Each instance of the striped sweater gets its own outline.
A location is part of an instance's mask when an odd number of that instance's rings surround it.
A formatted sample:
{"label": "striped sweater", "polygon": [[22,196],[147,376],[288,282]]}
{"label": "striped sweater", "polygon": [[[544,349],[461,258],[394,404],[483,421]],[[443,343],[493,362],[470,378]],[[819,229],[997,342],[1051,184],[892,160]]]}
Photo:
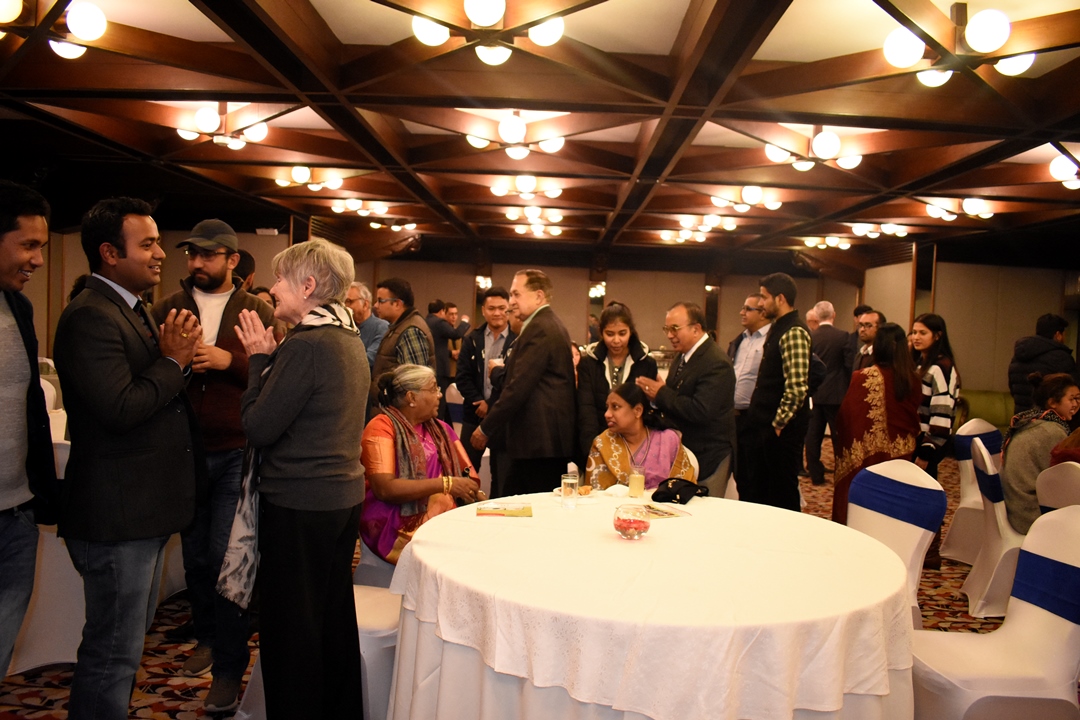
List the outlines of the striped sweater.
{"label": "striped sweater", "polygon": [[950,436],[960,385],[959,375],[948,358],[941,357],[923,374],[922,387],[923,397],[918,411],[921,433],[916,454],[918,458],[929,459],[943,446]]}

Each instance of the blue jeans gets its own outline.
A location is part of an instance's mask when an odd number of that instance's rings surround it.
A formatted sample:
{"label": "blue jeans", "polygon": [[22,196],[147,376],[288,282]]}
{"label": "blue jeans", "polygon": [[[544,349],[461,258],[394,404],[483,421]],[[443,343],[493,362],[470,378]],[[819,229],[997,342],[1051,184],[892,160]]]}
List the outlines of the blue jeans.
{"label": "blue jeans", "polygon": [[74,566],[83,579],[86,618],[72,682],[69,709],[69,720],[126,720],[137,669],[141,662],[146,631],[156,609],[165,547],[167,536],[155,538],[112,543],[67,539],[66,544]]}
{"label": "blue jeans", "polygon": [[38,541],[38,530],[31,510],[11,509],[0,514],[0,676],[6,675],[11,662],[13,648],[24,618],[33,589]]}
{"label": "blue jeans", "polygon": [[248,639],[250,634],[248,613],[216,592],[215,588],[227,546],[240,493],[242,478],[243,449],[207,453],[206,459],[210,484],[208,502],[197,507],[195,521],[181,534],[186,581],[191,602],[195,636],[200,644],[212,648],[214,675],[239,681],[247,667],[249,659]]}

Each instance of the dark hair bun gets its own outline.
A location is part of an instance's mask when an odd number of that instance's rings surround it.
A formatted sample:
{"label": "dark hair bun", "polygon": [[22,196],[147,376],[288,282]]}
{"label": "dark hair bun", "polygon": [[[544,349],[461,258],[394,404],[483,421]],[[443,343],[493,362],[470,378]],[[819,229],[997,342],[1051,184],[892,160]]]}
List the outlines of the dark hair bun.
{"label": "dark hair bun", "polygon": [[1044,377],[1041,372],[1036,371],[1031,373],[1027,376],[1027,380],[1029,384],[1033,387],[1037,387],[1042,384]]}
{"label": "dark hair bun", "polygon": [[377,397],[379,404],[383,407],[391,407],[394,393],[393,388],[394,375],[393,370],[380,375],[377,381],[378,392]]}

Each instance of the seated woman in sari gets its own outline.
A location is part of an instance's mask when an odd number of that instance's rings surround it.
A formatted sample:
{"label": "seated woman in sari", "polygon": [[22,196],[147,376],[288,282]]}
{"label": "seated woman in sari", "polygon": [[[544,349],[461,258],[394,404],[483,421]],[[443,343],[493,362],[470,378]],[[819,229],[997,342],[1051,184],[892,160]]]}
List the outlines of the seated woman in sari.
{"label": "seated woman in sari", "polygon": [[364,543],[386,561],[395,564],[402,550],[420,525],[432,517],[455,507],[455,499],[470,502],[481,498],[477,479],[457,435],[451,427],[437,418],[441,394],[433,371],[428,367],[406,364],[382,375],[378,381],[378,399],[383,411],[368,423],[361,438],[361,460],[365,470],[367,488],[360,515],[360,536]]}
{"label": "seated woman in sari", "polygon": [[607,429],[595,438],[590,449],[583,484],[596,476],[602,489],[618,483],[627,484],[632,464],[645,467],[645,489],[652,489],[671,476],[696,482],[696,470],[687,451],[682,445],[678,434],[674,430],[654,428],[655,423],[643,391],[631,381],[618,386],[607,395],[605,418]]}
{"label": "seated woman in sari", "polygon": [[856,474],[864,468],[892,459],[911,459],[920,431],[918,411],[922,397],[922,387],[909,351],[904,329],[894,323],[885,323],[878,330],[873,345],[873,365],[854,373],[836,419],[834,441],[835,466],[832,520],[846,525],[849,485]]}

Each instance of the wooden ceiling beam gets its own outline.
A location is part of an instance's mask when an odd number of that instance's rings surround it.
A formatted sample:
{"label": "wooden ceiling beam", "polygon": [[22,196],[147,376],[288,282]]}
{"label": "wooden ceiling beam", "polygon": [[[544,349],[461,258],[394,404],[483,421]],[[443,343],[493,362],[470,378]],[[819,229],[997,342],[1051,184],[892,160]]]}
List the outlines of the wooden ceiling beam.
{"label": "wooden ceiling beam", "polygon": [[951,18],[942,13],[930,0],[873,0],[877,5],[901,25],[907,28],[926,43],[932,51],[943,57],[956,55],[956,27]]}
{"label": "wooden ceiling beam", "polygon": [[670,82],[667,77],[610,53],[603,52],[585,43],[564,36],[558,43],[547,47],[536,45],[526,37],[515,40],[514,49],[546,60],[569,69],[575,73],[596,80],[644,100],[661,104],[670,92]]}
{"label": "wooden ceiling beam", "polygon": [[[52,26],[57,22],[66,10],[72,0],[56,0],[22,42],[7,40],[5,47],[15,47],[0,65],[0,82],[4,81],[13,70],[26,58],[37,49],[44,46],[52,30]],[[37,3],[37,8],[40,12],[44,7],[42,3]]]}
{"label": "wooden ceiling beam", "polygon": [[466,47],[466,39],[459,37],[451,37],[445,44],[435,47],[427,46],[411,36],[402,40],[359,57],[343,65],[340,73],[342,90],[347,93],[362,92],[364,87],[383,80],[437,58],[457,52]]}

